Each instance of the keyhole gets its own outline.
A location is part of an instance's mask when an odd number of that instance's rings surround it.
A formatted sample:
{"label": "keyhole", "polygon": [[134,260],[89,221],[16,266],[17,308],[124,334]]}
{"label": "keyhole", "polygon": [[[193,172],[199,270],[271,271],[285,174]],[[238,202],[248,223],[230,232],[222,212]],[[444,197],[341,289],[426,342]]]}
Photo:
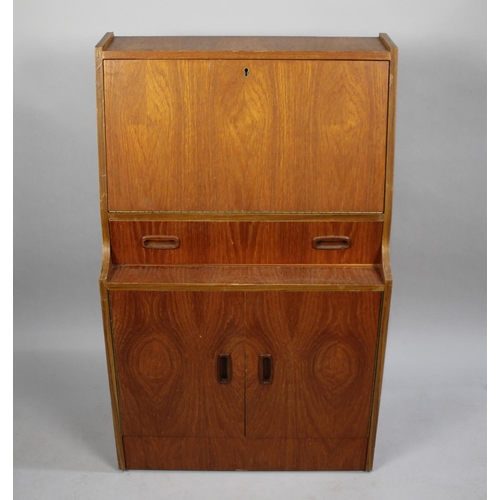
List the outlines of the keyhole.
{"label": "keyhole", "polygon": [[249,71],[249,69],[248,68],[244,68],[244,76],[247,77],[248,77]]}

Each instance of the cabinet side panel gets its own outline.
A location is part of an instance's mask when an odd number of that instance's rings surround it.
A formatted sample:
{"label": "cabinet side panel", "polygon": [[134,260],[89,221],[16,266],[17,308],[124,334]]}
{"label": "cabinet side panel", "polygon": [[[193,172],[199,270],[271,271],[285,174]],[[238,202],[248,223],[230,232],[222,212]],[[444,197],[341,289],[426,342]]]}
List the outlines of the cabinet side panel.
{"label": "cabinet side panel", "polygon": [[386,181],[385,204],[385,216],[382,241],[382,271],[385,283],[385,290],[383,295],[376,369],[374,383],[373,406],[370,425],[370,429],[366,465],[366,470],[371,471],[373,467],[378,418],[381,399],[383,375],[392,289],[392,273],[390,259],[390,237],[392,217],[393,186],[394,172],[395,148],[396,110],[398,67],[398,48],[387,34],[380,34],[380,39],[391,53],[388,99],[388,130],[386,158]]}
{"label": "cabinet side panel", "polygon": [[390,307],[392,291],[392,282],[388,282],[382,295],[379,336],[377,350],[377,355],[374,378],[373,391],[372,410],[370,420],[369,437],[367,451],[366,470],[371,472],[373,465],[376,437],[382,390],[382,386],[385,358]]}
{"label": "cabinet side panel", "polygon": [[121,420],[119,412],[118,395],[113,345],[110,321],[109,298],[106,283],[108,276],[111,258],[110,253],[110,243],[108,223],[107,198],[106,155],[105,126],[104,74],[103,61],[103,51],[114,39],[113,33],[107,33],[95,47],[96,94],[97,116],[97,129],[99,172],[100,206],[102,234],[102,262],[99,282],[106,354],[115,440],[119,469],[125,469],[125,461],[122,434]]}

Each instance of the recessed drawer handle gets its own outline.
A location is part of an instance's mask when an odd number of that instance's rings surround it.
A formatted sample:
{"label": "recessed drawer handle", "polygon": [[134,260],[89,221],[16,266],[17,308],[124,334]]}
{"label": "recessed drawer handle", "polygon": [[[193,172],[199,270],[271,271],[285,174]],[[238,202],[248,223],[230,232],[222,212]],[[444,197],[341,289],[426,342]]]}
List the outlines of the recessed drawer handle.
{"label": "recessed drawer handle", "polygon": [[149,249],[177,249],[180,245],[180,241],[178,237],[174,236],[143,236],[141,242],[143,247]]}
{"label": "recessed drawer handle", "polygon": [[321,236],[313,238],[312,244],[313,248],[320,250],[341,250],[349,248],[351,243],[350,238],[346,236]]}
{"label": "recessed drawer handle", "polygon": [[272,356],[269,354],[262,354],[259,356],[259,360],[258,373],[259,383],[263,385],[268,385],[272,383],[273,377],[273,365]]}
{"label": "recessed drawer handle", "polygon": [[217,365],[217,376],[219,383],[225,385],[230,383],[232,378],[232,369],[231,354],[219,354]]}

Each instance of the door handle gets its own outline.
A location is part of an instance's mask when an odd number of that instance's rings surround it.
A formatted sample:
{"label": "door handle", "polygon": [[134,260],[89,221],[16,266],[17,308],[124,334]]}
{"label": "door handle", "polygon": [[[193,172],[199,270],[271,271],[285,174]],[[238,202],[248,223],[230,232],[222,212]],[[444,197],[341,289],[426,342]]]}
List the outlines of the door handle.
{"label": "door handle", "polygon": [[224,354],[219,354],[217,362],[217,377],[220,384],[226,385],[230,383],[232,378],[232,363],[230,354],[222,353]]}
{"label": "door handle", "polygon": [[271,354],[261,354],[259,357],[258,373],[259,383],[263,385],[268,385],[272,383],[273,377],[273,362]]}

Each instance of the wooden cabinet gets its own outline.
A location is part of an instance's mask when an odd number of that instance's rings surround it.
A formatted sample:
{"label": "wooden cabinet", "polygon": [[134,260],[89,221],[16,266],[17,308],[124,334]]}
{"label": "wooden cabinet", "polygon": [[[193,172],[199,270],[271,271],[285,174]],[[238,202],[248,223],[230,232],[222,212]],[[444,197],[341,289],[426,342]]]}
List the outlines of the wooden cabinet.
{"label": "wooden cabinet", "polygon": [[115,37],[109,32],[96,47],[98,129],[103,241],[103,263],[100,282],[107,357],[119,468],[231,470],[368,470],[372,469],[392,282],[389,258],[389,240],[391,220],[397,49],[387,35],[371,38],[193,37]]}

